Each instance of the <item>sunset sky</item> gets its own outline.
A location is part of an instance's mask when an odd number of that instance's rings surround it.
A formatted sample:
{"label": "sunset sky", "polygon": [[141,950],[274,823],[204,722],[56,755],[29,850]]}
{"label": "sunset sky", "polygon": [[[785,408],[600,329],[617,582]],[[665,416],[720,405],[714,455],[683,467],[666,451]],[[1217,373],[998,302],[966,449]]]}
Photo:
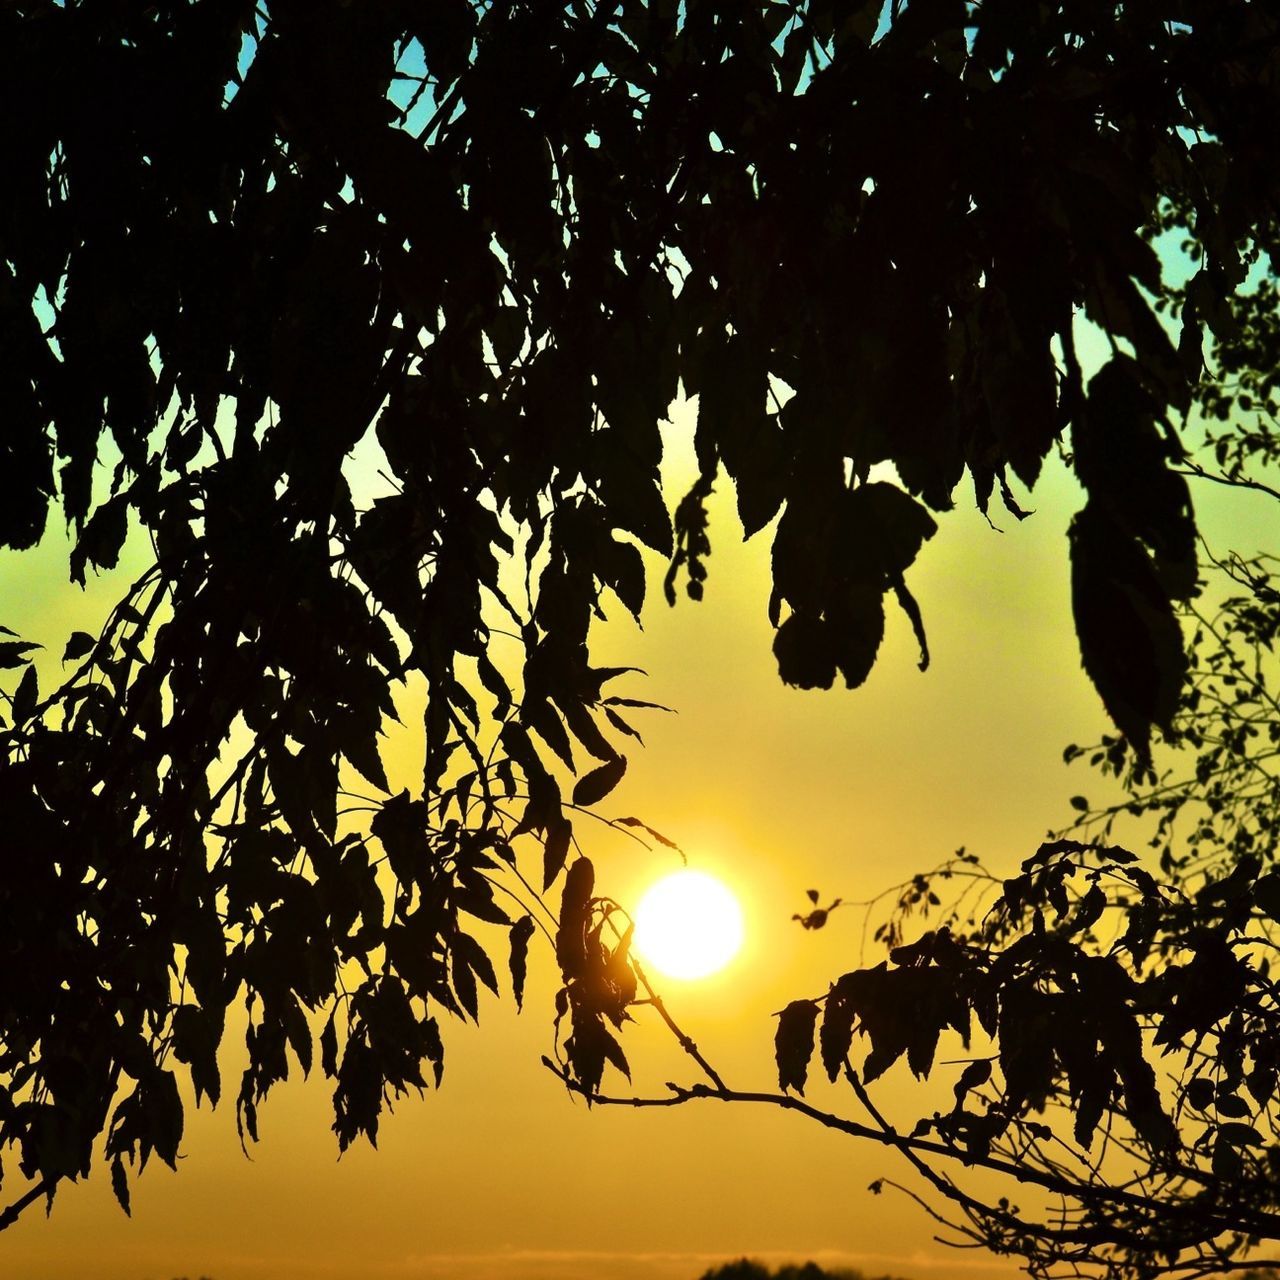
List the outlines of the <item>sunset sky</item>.
{"label": "sunset sky", "polygon": [[[598,634],[596,658],[645,667],[626,692],[677,707],[679,715],[649,713],[624,783],[601,807],[614,816],[634,814],[678,840],[695,866],[721,877],[740,897],[746,918],[745,949],[729,968],[708,980],[660,983],[670,1011],[734,1087],[774,1089],[771,1013],[876,954],[860,950],[862,913],[842,910],[822,933],[804,933],[789,917],[806,908],[805,889],[861,900],[966,845],[996,869],[1010,868],[1068,816],[1071,793],[1103,794],[1092,774],[1061,764],[1062,747],[1105,731],[1104,716],[1081,670],[1070,618],[1066,529],[1080,498],[1058,462],[1027,501],[1036,513],[1021,525],[993,504],[994,530],[974,508],[967,481],[908,579],[927,622],[934,666],[922,676],[906,618],[892,613],[878,664],[862,690],[802,693],[778,682],[766,613],[769,529],[744,547],[727,485],[713,500],[708,598],[669,609],[660,595],[662,565],[654,559],[642,633],[619,616]],[[773,1262],[806,1259],[926,1280],[1010,1275],[1012,1267],[981,1253],[951,1251],[934,1242],[929,1220],[902,1196],[867,1192],[873,1177],[907,1175],[901,1162],[781,1112],[706,1102],[665,1110],[586,1109],[538,1064],[551,1045],[552,962],[545,945],[536,956],[522,1016],[508,1000],[484,1002],[480,1026],[448,1025],[443,1089],[401,1102],[383,1124],[377,1152],[361,1143],[337,1161],[327,1084],[319,1074],[278,1087],[261,1112],[262,1143],[241,1155],[231,1103],[189,1112],[178,1177],[156,1162],[134,1187],[132,1220],[117,1209],[105,1170],[60,1191],[50,1220],[36,1209],[0,1238],[0,1273],[28,1280],[158,1280],[205,1275],[217,1280],[553,1280],[693,1280],[710,1265],[747,1253]],[[48,646],[50,677],[69,629],[92,625],[120,579],[70,589],[59,528],[36,554],[0,558],[0,622]],[[602,890],[627,903],[676,865],[674,856],[579,826]],[[1244,495],[1196,492],[1202,527],[1212,545],[1249,551],[1279,545],[1267,506]],[[660,1095],[665,1080],[697,1078],[660,1028],[643,1017],[624,1039],[639,1094]],[[676,500],[689,479],[688,409],[672,427],[669,498]],[[880,1085],[880,1096],[905,1115],[917,1093],[902,1061]],[[224,1091],[233,1095],[240,1068],[239,1028],[230,1025],[222,1059]],[[387,748],[390,774],[409,780],[417,768],[411,735]],[[814,1081],[808,1095],[820,1105],[845,1106],[840,1092]]]}

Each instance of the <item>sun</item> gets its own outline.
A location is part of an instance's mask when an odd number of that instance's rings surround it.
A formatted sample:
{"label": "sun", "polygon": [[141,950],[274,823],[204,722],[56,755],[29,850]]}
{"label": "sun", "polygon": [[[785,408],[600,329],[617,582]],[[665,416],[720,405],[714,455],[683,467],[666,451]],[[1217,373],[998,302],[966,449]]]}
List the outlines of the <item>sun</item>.
{"label": "sun", "polygon": [[723,883],[705,872],[685,868],[662,879],[647,889],[636,908],[633,947],[641,958],[670,978],[700,979],[723,968],[737,954],[743,939],[743,917],[737,899]]}

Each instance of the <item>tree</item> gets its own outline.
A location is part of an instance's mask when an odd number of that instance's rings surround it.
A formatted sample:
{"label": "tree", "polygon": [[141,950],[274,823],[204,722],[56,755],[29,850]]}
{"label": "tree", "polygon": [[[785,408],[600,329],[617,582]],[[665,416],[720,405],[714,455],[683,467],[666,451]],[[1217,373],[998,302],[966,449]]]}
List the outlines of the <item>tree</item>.
{"label": "tree", "polygon": [[[314,1013],[341,1146],[376,1133],[384,1099],[443,1071],[439,1013],[476,1016],[478,986],[498,986],[483,927],[508,928],[510,978],[519,1001],[537,897],[516,851],[540,844],[542,892],[565,876],[557,934],[569,1082],[590,1094],[625,1058],[615,1034],[639,981],[572,822],[621,781],[637,698],[612,691],[622,671],[591,666],[588,630],[611,596],[634,614],[645,597],[641,544],[672,558],[664,590],[700,599],[710,548],[703,500],[723,468],[749,535],[775,520],[771,612],[780,677],[803,688],[861,684],[874,663],[891,593],[927,651],[922,613],[903,577],[967,472],[984,511],[995,491],[1019,518],[1011,477],[1029,486],[1066,431],[1088,500],[1072,528],[1074,610],[1084,663],[1120,733],[1145,763],[1152,729],[1172,726],[1187,667],[1173,603],[1195,592],[1195,527],[1167,415],[1190,407],[1205,327],[1225,343],[1238,329],[1232,298],[1276,226],[1274,15],[1243,0],[1154,4],[893,2],[603,0],[562,4],[315,0],[75,3],[34,0],[0,12],[0,96],[14,128],[0,142],[0,330],[5,338],[2,545],[31,548],[55,503],[72,527],[71,578],[116,565],[130,526],[143,528],[156,554],[97,634],[71,635],[59,685],[42,691],[28,641],[0,645],[12,682],[0,769],[3,834],[0,1136],[32,1183],[0,1220],[90,1169],[98,1136],[126,1209],[129,1162],[174,1161],[183,1126],[174,1063],[214,1102],[226,1007],[243,992],[252,1016],[236,1114],[251,1139],[259,1101],[296,1063],[312,1066]],[[661,420],[679,387],[698,396],[699,481],[669,519],[657,482]],[[376,743],[401,681],[425,692],[422,788],[391,795]],[[1153,237],[1185,234],[1198,258],[1169,339],[1152,301],[1175,296]],[[1079,309],[1112,339],[1113,357],[1087,381],[1074,346]],[[351,453],[382,462],[391,491],[371,501],[351,483]],[[367,824],[339,807],[353,787],[374,790]],[[869,478],[889,461],[901,484]]]}
{"label": "tree", "polygon": [[802,1265],[787,1264],[773,1270],[761,1263],[745,1258],[706,1271],[700,1280],[861,1280],[861,1273],[846,1269],[831,1271],[820,1267],[811,1261]]}

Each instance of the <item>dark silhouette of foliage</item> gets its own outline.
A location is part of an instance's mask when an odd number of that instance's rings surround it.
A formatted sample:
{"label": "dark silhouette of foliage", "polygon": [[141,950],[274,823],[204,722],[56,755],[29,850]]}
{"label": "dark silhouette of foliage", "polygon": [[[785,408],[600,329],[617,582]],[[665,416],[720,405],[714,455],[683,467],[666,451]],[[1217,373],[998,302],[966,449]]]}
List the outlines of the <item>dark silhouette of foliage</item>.
{"label": "dark silhouette of foliage", "polygon": [[[518,848],[540,844],[544,893],[564,877],[557,932],[565,1080],[594,1096],[608,1066],[628,1071],[618,1036],[638,987],[625,919],[595,888],[573,822],[620,783],[637,700],[589,657],[589,626],[613,601],[638,614],[647,590],[640,545],[672,558],[665,591],[702,598],[711,546],[704,500],[723,469],[749,536],[776,519],[770,611],[781,678],[800,687],[858,686],[873,667],[891,594],[928,654],[923,614],[904,577],[967,473],[984,512],[997,488],[1009,513],[1067,432],[1087,501],[1071,536],[1075,623],[1086,669],[1141,770],[1153,729],[1174,725],[1188,671],[1174,608],[1196,589],[1195,528],[1170,417],[1188,410],[1210,332],[1238,397],[1269,394],[1267,319],[1235,295],[1276,224],[1277,17],[1240,0],[1167,0],[1145,5],[944,0],[604,0],[535,5],[525,0],[311,0],[77,3],[18,2],[0,9],[0,153],[0,407],[0,546],[31,548],[57,508],[72,528],[71,578],[117,566],[130,528],[144,529],[155,556],[97,633],[69,636],[62,682],[43,690],[22,636],[0,643],[11,681],[0,752],[5,877],[0,884],[0,1138],[30,1183],[0,1221],[90,1169],[99,1137],[126,1210],[129,1166],[176,1159],[184,1126],[175,1070],[214,1103],[223,1092],[216,1054],[231,1001],[246,1000],[248,1066],[235,1094],[241,1133],[256,1140],[258,1106],[274,1084],[315,1061],[333,1082],[338,1145],[375,1135],[386,1101],[443,1075],[440,1014],[474,1018],[499,979],[489,952],[500,929],[518,999],[540,897],[516,867]],[[1032,1005],[1052,985],[1082,981],[1075,950],[981,940],[927,949],[845,983],[818,1031],[834,1063],[850,1016],[871,1036],[878,1070],[899,1057],[928,1072],[943,1027],[1029,1025],[990,1000],[1012,974]],[[1108,968],[1105,1065],[1070,1086],[1107,1106],[1118,1080],[1141,1143],[1166,1151],[1169,1124],[1132,1041],[1141,999]],[[680,387],[698,398],[698,480],[670,519],[658,485],[662,420]],[[393,792],[377,746],[401,682],[424,692],[422,785]],[[1060,850],[1006,906],[1012,929],[1056,877],[1088,876],[1085,851]],[[1051,1088],[1043,1038],[1018,1054],[1010,1126]],[[816,1000],[785,1021],[786,1085],[801,1085]],[[1112,358],[1087,380],[1073,343],[1079,311],[1112,338]],[[1175,288],[1151,240],[1181,232],[1194,247],[1196,274]],[[371,500],[349,480],[352,451],[385,471],[388,493]],[[1211,1010],[1177,1004],[1168,1047],[1206,1027]],[[877,1002],[906,993],[919,1016],[876,1021]],[[926,1141],[976,1159],[960,1122]],[[1154,306],[1180,307],[1175,343]],[[889,461],[901,484],[869,478]]]}
{"label": "dark silhouette of foliage", "polygon": [[699,1280],[863,1280],[861,1273],[847,1268],[833,1270],[825,1269],[810,1261],[803,1264],[785,1264],[775,1270],[762,1263],[745,1258],[707,1270]]}

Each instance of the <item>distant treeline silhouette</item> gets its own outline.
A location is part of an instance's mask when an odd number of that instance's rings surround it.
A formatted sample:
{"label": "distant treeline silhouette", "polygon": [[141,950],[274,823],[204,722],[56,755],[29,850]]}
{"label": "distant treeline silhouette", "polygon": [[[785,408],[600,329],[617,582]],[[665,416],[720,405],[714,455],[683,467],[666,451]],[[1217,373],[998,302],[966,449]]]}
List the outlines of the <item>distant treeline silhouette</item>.
{"label": "distant treeline silhouette", "polygon": [[[772,1270],[760,1262],[744,1257],[738,1260],[706,1271],[699,1280],[865,1280],[862,1273],[851,1268],[824,1269],[812,1261],[801,1264],[786,1264],[776,1270]],[[876,1280],[895,1280],[891,1277],[877,1277]]]}

